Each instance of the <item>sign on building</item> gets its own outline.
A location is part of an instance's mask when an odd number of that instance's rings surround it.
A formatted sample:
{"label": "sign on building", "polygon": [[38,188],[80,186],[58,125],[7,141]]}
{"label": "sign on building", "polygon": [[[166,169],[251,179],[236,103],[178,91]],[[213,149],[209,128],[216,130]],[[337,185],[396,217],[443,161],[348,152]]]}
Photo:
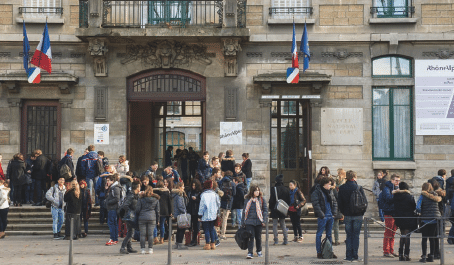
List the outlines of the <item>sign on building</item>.
{"label": "sign on building", "polygon": [[321,145],[363,145],[363,108],[321,108]]}
{"label": "sign on building", "polygon": [[241,145],[242,143],[242,122],[220,122],[220,144],[223,145]]}
{"label": "sign on building", "polygon": [[454,135],[454,60],[415,60],[415,99],[416,121],[416,135]]}
{"label": "sign on building", "polygon": [[100,144],[109,144],[109,124],[94,124],[94,143],[99,145]]}

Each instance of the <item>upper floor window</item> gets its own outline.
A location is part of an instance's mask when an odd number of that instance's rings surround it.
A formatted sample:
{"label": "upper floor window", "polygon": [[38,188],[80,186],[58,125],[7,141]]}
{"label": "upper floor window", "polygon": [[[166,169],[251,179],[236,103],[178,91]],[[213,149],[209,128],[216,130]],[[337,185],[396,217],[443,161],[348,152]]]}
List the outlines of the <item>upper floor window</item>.
{"label": "upper floor window", "polygon": [[282,19],[303,18],[310,17],[310,14],[312,14],[312,7],[310,7],[310,0],[273,0],[272,5],[269,11],[271,18],[276,19]]}
{"label": "upper floor window", "polygon": [[375,77],[412,77],[412,65],[411,60],[401,57],[380,57],[382,58],[377,58],[372,61],[372,76]]}
{"label": "upper floor window", "polygon": [[19,8],[19,12],[26,18],[50,17],[60,17],[63,12],[62,4],[62,0],[23,0],[23,6]]}
{"label": "upper floor window", "polygon": [[412,7],[408,0],[374,0],[374,5],[371,9],[371,13],[376,15],[376,17],[381,18],[406,18],[411,17],[414,12],[414,7]]}

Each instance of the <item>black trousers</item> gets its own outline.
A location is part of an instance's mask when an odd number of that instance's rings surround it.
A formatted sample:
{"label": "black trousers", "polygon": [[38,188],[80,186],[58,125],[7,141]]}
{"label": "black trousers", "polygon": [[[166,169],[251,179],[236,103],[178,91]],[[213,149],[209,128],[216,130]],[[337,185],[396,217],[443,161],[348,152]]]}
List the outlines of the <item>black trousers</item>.
{"label": "black trousers", "polygon": [[422,236],[422,244],[421,242],[423,256],[427,257],[427,239],[429,239],[430,249],[429,255],[433,256],[435,252],[435,241],[438,239],[434,237],[438,236],[437,235],[437,225],[438,224],[434,223],[432,224],[428,224],[421,228]]}
{"label": "black trousers", "polygon": [[186,230],[185,228],[178,228],[176,234],[176,243],[181,243],[183,242],[184,234]]}
{"label": "black trousers", "polygon": [[199,228],[200,224],[199,226],[198,216],[196,215],[191,215],[191,221],[192,239],[191,241],[192,243],[197,242],[197,237],[200,229]]}
{"label": "black trousers", "polygon": [[406,236],[410,231],[409,229],[400,229],[401,233],[400,243],[399,248],[399,254],[400,256],[404,255],[409,256],[410,250],[410,235]]}
{"label": "black trousers", "polygon": [[252,225],[246,225],[246,230],[250,232],[252,235],[250,240],[248,244],[248,251],[249,253],[253,253],[254,244],[254,240],[255,238],[256,246],[256,250],[257,252],[261,252],[262,251],[261,238],[262,234],[262,230],[263,226],[261,225],[254,226]]}
{"label": "black trousers", "polygon": [[74,232],[73,236],[75,237],[80,235],[81,230],[80,219],[80,214],[76,214],[66,213],[65,216],[65,236],[70,237],[70,231],[71,218],[74,218]]}
{"label": "black trousers", "polygon": [[302,237],[301,220],[301,211],[296,211],[298,212],[289,212],[289,214],[293,228],[295,238],[296,237]]}

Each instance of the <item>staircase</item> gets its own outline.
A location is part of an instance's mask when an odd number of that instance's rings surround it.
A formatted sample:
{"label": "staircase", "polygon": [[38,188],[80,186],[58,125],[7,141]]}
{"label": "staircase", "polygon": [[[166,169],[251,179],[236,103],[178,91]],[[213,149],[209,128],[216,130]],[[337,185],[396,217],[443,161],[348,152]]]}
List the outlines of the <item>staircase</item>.
{"label": "staircase", "polygon": [[[35,206],[25,205],[21,207],[9,207],[8,224],[6,231],[8,235],[52,235],[52,217],[50,209],[45,208],[45,206]],[[99,207],[93,207],[91,218],[89,220],[89,234],[109,234],[109,230],[107,224],[99,224]],[[317,227],[317,219],[314,215],[313,209],[311,204],[309,204],[309,215],[302,217],[302,230],[310,234],[315,234]],[[381,233],[384,231],[381,225],[370,223],[369,228],[372,233]],[[231,223],[229,219],[226,234],[234,234],[237,229],[231,226]],[[292,234],[292,225],[289,218],[286,218],[286,225],[289,230],[289,233]],[[272,234],[272,218],[269,221],[269,227]],[[340,224],[340,233],[344,233],[344,226]],[[62,230],[64,232],[64,224]]]}

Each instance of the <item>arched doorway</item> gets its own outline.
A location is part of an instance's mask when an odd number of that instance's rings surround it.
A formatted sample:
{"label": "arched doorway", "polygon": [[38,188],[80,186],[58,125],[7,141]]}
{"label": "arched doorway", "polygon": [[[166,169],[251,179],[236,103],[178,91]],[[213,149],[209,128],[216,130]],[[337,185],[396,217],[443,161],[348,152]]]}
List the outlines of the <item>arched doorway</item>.
{"label": "arched doorway", "polygon": [[174,147],[174,151],[191,147],[196,151],[205,150],[205,116],[206,82],[205,77],[188,71],[180,70],[151,70],[128,78],[127,86],[128,110],[128,131],[127,143],[128,153],[131,163],[131,169],[141,172],[147,169],[152,161],[158,161],[159,165],[163,166],[165,149],[170,145]]}

